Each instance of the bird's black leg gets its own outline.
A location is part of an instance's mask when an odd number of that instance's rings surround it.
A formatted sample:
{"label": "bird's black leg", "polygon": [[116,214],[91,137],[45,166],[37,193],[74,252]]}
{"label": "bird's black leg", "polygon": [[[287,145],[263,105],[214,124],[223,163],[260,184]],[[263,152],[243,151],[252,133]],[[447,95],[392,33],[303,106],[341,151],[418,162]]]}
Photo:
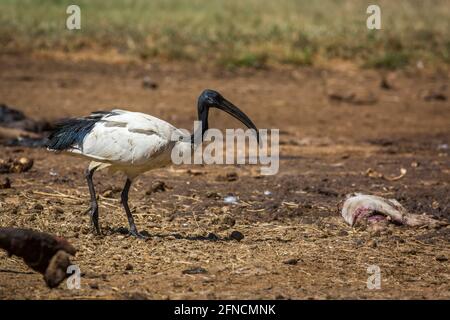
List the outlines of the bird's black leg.
{"label": "bird's black leg", "polygon": [[138,232],[132,215],[128,205],[128,195],[130,187],[132,182],[131,180],[127,178],[124,188],[121,194],[121,198],[122,204],[125,210],[129,224],[130,228],[130,234],[138,238],[144,239],[148,238]]}
{"label": "bird's black leg", "polygon": [[93,175],[96,169],[89,169],[89,167],[86,171],[86,177],[89,189],[90,195],[90,206],[89,210],[90,212],[91,222],[97,234],[101,234],[100,227],[99,229],[98,214],[98,205],[96,197],[96,195],[93,182]]}

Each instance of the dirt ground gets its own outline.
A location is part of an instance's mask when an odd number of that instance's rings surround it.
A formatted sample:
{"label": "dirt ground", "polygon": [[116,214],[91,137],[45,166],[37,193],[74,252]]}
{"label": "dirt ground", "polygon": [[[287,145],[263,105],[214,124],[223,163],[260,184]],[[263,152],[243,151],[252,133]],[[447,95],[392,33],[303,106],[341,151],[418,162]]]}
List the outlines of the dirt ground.
{"label": "dirt ground", "polygon": [[[337,205],[348,192],[363,192],[395,198],[413,213],[427,213],[444,220],[450,220],[450,73],[442,71],[426,72],[420,69],[391,73],[361,70],[342,64],[322,70],[311,68],[224,72],[179,64],[145,64],[92,62],[36,57],[1,56],[0,61],[0,102],[23,111],[31,118],[52,120],[117,107],[149,113],[189,130],[196,115],[196,99],[204,88],[217,89],[247,113],[259,128],[277,128],[281,129],[280,170],[276,176],[260,176],[258,166],[181,166],[146,173],[136,181],[130,193],[130,202],[138,227],[152,236],[147,242],[128,237],[126,218],[118,200],[124,177],[100,172],[94,177],[100,197],[100,221],[104,236],[92,235],[87,210],[89,196],[83,173],[87,163],[65,155],[52,154],[43,149],[0,146],[0,159],[26,157],[34,159],[34,168],[24,173],[7,175],[13,183],[11,188],[0,190],[0,225],[32,228],[66,237],[78,250],[74,261],[82,271],[81,290],[68,290],[64,282],[58,289],[46,289],[41,275],[32,272],[18,259],[0,252],[0,299],[201,299],[374,299],[385,298],[450,299],[450,226],[439,229],[414,229],[398,226],[376,233],[347,226],[337,211]],[[381,271],[381,289],[369,290],[366,285],[369,265],[378,265]],[[211,116],[211,127],[234,127],[240,124],[214,110]],[[397,181],[366,175],[369,168],[389,177],[399,175],[401,167],[407,170],[406,175]],[[168,187],[164,192],[151,192],[153,181],[163,181]],[[150,76],[159,86],[155,89],[142,87],[144,76]],[[238,204],[223,203],[226,195],[238,196]],[[228,238],[233,230],[245,235],[241,241]],[[185,274],[197,268],[198,274]]]}

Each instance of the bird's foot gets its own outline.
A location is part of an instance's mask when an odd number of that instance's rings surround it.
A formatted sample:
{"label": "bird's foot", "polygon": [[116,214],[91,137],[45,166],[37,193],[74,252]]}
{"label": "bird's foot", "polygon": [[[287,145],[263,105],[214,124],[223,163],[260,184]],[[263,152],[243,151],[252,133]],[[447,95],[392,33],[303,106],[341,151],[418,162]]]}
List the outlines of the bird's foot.
{"label": "bird's foot", "polygon": [[92,205],[84,212],[87,213],[89,212],[89,214],[91,218],[91,225],[92,233],[98,235],[103,235],[99,226],[98,215],[98,206],[94,205],[93,207]]}
{"label": "bird's foot", "polygon": [[91,227],[92,234],[99,236],[102,236],[103,234],[98,226],[95,226],[93,223]]}

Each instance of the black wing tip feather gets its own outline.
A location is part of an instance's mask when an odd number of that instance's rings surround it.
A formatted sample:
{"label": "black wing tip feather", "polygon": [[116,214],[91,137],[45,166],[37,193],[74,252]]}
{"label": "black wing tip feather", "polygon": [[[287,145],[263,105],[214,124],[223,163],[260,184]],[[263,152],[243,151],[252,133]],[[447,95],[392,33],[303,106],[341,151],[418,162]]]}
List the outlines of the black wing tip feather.
{"label": "black wing tip feather", "polygon": [[60,151],[69,149],[81,145],[85,137],[93,128],[97,122],[107,117],[116,114],[108,111],[97,111],[92,113],[89,116],[81,118],[71,118],[63,120],[56,124],[54,131],[50,135],[48,139],[47,148],[51,150],[55,150]]}

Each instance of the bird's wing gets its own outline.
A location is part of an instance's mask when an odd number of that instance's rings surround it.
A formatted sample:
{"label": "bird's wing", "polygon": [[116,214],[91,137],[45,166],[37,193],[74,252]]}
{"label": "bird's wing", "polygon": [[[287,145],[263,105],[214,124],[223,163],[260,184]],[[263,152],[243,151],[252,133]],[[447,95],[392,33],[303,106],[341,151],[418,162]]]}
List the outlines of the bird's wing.
{"label": "bird's wing", "polygon": [[113,110],[109,115],[103,118],[95,124],[90,132],[86,135],[80,148],[75,148],[69,151],[81,154],[95,160],[126,165],[130,164],[137,165],[146,165],[174,144],[171,138],[173,132],[177,130],[175,127],[163,120],[142,113],[119,110]]}

